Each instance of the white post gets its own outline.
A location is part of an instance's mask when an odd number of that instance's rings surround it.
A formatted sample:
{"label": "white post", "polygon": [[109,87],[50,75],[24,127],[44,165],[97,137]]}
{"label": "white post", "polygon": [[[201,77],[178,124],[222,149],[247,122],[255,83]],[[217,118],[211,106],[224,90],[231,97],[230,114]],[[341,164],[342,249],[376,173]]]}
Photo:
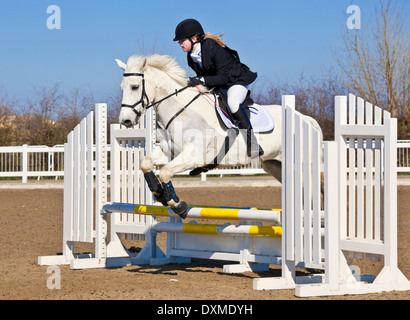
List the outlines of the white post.
{"label": "white post", "polygon": [[398,266],[397,261],[397,119],[392,118],[390,119],[385,119],[386,132],[385,145],[385,167],[384,206],[384,217],[385,231],[384,236],[387,249],[387,253],[385,257],[385,265],[390,267],[393,271]]}
{"label": "white post", "polygon": [[257,290],[282,289],[288,289],[295,288],[296,284],[295,269],[295,253],[294,246],[295,242],[294,235],[294,215],[295,211],[294,204],[294,163],[293,159],[294,147],[294,122],[295,96],[282,96],[282,217],[281,215],[282,227],[281,252],[282,256],[282,273],[280,278],[264,278],[254,279],[253,284],[253,288]]}
{"label": "white post", "polygon": [[[346,147],[346,143],[341,132],[341,126],[346,125],[347,123],[347,96],[335,96],[335,140],[339,146],[338,150],[339,158],[339,194],[338,199],[339,197],[340,214],[340,235],[343,239],[347,237],[347,204],[346,199],[347,195],[346,186],[346,177],[347,159],[346,161],[347,154]],[[355,101],[354,96],[350,95],[349,98],[349,105],[354,107],[349,107],[349,114],[350,120],[353,120],[350,110],[354,109]],[[352,179],[354,177],[349,177]],[[352,187],[352,184],[349,186]]]}
{"label": "white post", "polygon": [[28,177],[28,145],[26,144],[25,143],[22,147],[22,160],[21,164],[22,168],[22,183],[27,183]]}
{"label": "white post", "polygon": [[339,192],[338,169],[338,163],[339,159],[337,150],[338,146],[337,142],[324,142],[324,165],[326,169],[324,173],[324,187],[325,193],[324,197],[325,201],[324,205],[325,217],[325,282],[329,284],[329,290],[339,290],[339,255],[340,251],[339,244],[340,235],[339,220],[339,209],[338,196]]}
{"label": "white post", "polygon": [[106,216],[101,215],[100,210],[107,201],[107,140],[106,142],[107,133],[106,104],[96,104],[96,142],[95,140],[96,148],[96,173],[95,208],[95,226],[96,230],[95,249],[95,257],[101,259],[105,259],[107,251],[106,250],[107,242],[106,244],[107,226]]}
{"label": "white post", "polygon": [[73,187],[73,142],[72,138],[74,133],[70,133],[67,138],[67,142],[64,146],[64,197],[63,224],[63,255],[67,262],[74,258],[73,253],[74,253],[73,230]]}
{"label": "white post", "polygon": [[[294,123],[293,110],[295,110],[295,96],[288,95],[286,96],[282,96],[282,140],[283,152],[286,160],[282,162],[282,224],[282,278],[286,278],[286,283],[291,287],[295,287],[295,272],[294,249],[294,171],[293,173],[294,164],[292,155],[294,151]],[[288,111],[288,108],[293,109]]]}

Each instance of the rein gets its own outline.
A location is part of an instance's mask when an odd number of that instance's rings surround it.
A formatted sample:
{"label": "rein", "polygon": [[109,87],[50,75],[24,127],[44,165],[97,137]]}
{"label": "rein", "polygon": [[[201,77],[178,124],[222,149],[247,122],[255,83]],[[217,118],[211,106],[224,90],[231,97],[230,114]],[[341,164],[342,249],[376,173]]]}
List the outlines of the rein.
{"label": "rein", "polygon": [[[134,104],[132,105],[122,104],[121,107],[126,107],[131,108],[134,113],[140,118],[143,114],[135,109],[139,104],[142,104],[143,108],[146,110],[158,104],[175,95],[177,95],[181,92],[188,88],[189,86],[184,87],[178,90],[175,90],[175,92],[154,103],[150,104],[149,103],[149,99],[146,93],[145,86],[145,81],[144,74],[142,73],[124,73],[123,77],[136,76],[141,76],[142,78],[142,88],[141,99]],[[190,104],[194,101],[191,101],[185,108]],[[196,100],[197,96],[193,99]],[[178,113],[178,114],[183,111],[183,110]],[[169,125],[168,123],[167,128]]]}
{"label": "rein", "polygon": [[195,100],[200,97],[202,93],[200,93],[196,95],[187,105],[182,108],[170,119],[165,127],[165,130],[167,130],[172,121],[176,118],[184,111],[188,108],[188,106],[192,104]]}

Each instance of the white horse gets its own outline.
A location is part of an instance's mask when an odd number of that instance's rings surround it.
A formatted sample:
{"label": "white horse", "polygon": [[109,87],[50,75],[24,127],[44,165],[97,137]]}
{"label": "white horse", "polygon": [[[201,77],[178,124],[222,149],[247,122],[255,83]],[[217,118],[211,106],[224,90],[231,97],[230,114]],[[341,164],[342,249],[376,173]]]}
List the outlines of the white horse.
{"label": "white horse", "polygon": [[[154,54],[149,56],[131,56],[126,64],[116,59],[117,64],[125,71],[121,86],[123,93],[122,106],[119,118],[119,122],[127,127],[133,127],[150,106],[154,107],[156,113],[158,126],[163,129],[160,138],[161,148],[146,156],[141,163],[141,167],[148,185],[158,201],[169,206],[184,219],[187,212],[187,204],[178,198],[173,188],[171,180],[174,175],[185,171],[205,167],[210,164],[218,168],[224,168],[249,164],[253,160],[246,155],[246,134],[237,136],[237,131],[229,130],[217,116],[214,103],[209,101],[209,97],[200,93],[199,88],[187,88],[187,74],[172,57]],[[260,157],[263,169],[281,182],[282,122],[282,107],[278,105],[270,105],[265,107],[273,117],[275,124],[274,130],[266,133],[255,133],[258,142],[264,150],[264,155]],[[305,116],[308,121],[321,132],[319,125],[314,119]],[[155,166],[160,167],[159,182],[152,170]],[[163,152],[166,148],[173,151],[173,160]],[[203,86],[200,90],[207,90]]]}

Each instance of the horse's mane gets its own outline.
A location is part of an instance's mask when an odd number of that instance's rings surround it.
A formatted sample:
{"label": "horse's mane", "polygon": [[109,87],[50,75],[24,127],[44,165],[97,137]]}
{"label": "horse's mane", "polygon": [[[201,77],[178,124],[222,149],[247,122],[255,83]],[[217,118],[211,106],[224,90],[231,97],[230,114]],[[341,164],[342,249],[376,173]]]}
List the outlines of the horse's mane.
{"label": "horse's mane", "polygon": [[141,71],[140,72],[144,73],[150,69],[148,68],[154,68],[163,71],[175,80],[178,84],[182,85],[186,85],[187,79],[186,71],[180,67],[180,66],[173,57],[166,55],[153,54],[153,55],[144,56],[140,56],[134,55],[129,58],[127,62],[127,69],[136,68]]}

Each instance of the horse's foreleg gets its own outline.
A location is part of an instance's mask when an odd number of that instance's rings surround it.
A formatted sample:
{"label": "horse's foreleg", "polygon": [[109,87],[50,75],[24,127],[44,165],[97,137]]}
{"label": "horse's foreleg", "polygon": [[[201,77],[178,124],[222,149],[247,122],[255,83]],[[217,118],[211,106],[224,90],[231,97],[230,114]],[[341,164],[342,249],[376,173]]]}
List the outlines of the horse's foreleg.
{"label": "horse's foreleg", "polygon": [[180,200],[175,191],[171,180],[174,175],[204,165],[204,163],[201,159],[196,149],[193,144],[189,143],[184,145],[181,153],[170,162],[161,168],[160,175],[160,179],[164,193],[165,198],[167,202],[171,207],[174,212],[178,214],[182,219],[186,218],[188,207],[185,201]]}
{"label": "horse's foreleg", "polygon": [[142,160],[141,164],[141,168],[144,173],[144,177],[150,190],[153,194],[156,200],[166,206],[168,205],[165,199],[164,195],[164,191],[161,183],[155,175],[153,171],[154,166],[162,166],[169,162],[162,150],[158,149],[151,154],[147,156]]}

